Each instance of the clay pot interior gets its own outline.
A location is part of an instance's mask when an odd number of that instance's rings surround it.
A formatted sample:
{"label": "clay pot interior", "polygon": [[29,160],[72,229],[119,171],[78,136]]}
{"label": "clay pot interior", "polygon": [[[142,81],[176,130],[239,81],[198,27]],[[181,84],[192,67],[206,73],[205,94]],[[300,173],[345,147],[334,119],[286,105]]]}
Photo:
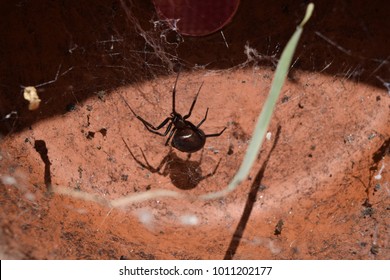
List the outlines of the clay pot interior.
{"label": "clay pot interior", "polygon": [[[249,178],[225,198],[204,201],[198,196],[225,188],[240,166],[260,110],[268,92],[280,53],[303,16],[307,3],[300,1],[242,1],[230,23],[220,30],[203,37],[186,36],[173,31],[159,19],[151,1],[87,1],[74,3],[54,1],[0,3],[0,10],[5,24],[1,25],[0,71],[0,133],[0,258],[33,259],[385,259],[390,258],[389,111],[389,29],[386,1],[316,1],[315,13],[305,29],[292,66],[269,128],[269,137],[264,144]],[[181,71],[177,87],[177,111],[186,115],[202,82],[203,86],[190,119],[195,124],[200,122],[209,108],[207,119],[200,127],[207,133],[214,133],[228,127],[220,137],[207,139],[204,149],[190,156],[164,144],[166,138],[148,132],[123,101],[122,96],[140,116],[157,125],[171,114],[173,84],[180,64]],[[41,101],[39,109],[30,111],[20,86],[36,86]],[[155,194],[162,189],[164,193],[145,200],[142,195]],[[178,192],[182,198],[169,197]]]}

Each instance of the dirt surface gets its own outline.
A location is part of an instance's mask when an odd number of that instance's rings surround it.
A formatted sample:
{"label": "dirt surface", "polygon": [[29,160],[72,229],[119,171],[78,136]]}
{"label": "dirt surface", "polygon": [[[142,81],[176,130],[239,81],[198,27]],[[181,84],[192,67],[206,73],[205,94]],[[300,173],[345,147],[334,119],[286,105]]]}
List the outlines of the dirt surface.
{"label": "dirt surface", "polygon": [[[232,193],[221,199],[204,201],[197,196],[225,188],[239,168],[263,103],[269,90],[280,51],[302,17],[306,4],[296,0],[286,6],[284,1],[265,1],[263,9],[254,1],[243,1],[231,24],[223,30],[226,41],[218,33],[205,37],[183,37],[159,25],[152,4],[146,1],[95,1],[69,4],[46,1],[39,3],[1,3],[0,10],[9,26],[2,25],[0,80],[1,101],[0,184],[0,256],[4,258],[29,259],[390,259],[390,151],[389,93],[385,86],[389,78],[389,29],[384,0],[371,2],[369,7],[360,1],[324,1],[316,1],[316,13],[307,26],[269,128],[270,138],[264,144],[249,178]],[[129,110],[122,96],[138,114],[156,126],[171,114],[173,86],[178,63],[184,66],[177,85],[176,110],[186,115],[202,82],[203,86],[190,120],[195,124],[200,122],[209,108],[207,120],[201,125],[205,133],[215,133],[226,127],[226,131],[219,137],[207,139],[204,149],[189,156],[165,145],[166,138],[148,132]],[[30,112],[20,90],[21,86],[36,86],[42,101],[38,110]],[[158,196],[142,201],[143,195],[154,194],[160,190],[179,193],[181,198]]]}

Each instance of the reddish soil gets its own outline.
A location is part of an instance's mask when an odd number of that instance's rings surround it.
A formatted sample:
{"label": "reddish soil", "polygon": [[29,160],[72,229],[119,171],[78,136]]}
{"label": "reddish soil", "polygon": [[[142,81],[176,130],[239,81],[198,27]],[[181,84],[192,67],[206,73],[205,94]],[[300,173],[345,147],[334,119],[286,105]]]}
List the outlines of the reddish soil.
{"label": "reddish soil", "polygon": [[[71,5],[49,1],[0,4],[0,10],[9,27],[1,26],[0,79],[1,102],[0,186],[0,258],[24,259],[390,259],[390,148],[389,93],[382,82],[390,80],[388,57],[390,30],[385,1],[366,2],[345,1],[316,1],[316,12],[304,31],[295,62],[277,105],[270,127],[271,138],[265,142],[249,178],[234,191],[222,199],[204,201],[196,196],[225,188],[240,166],[260,110],[268,93],[280,51],[302,17],[306,5],[296,0],[285,6],[284,1],[263,1],[267,10],[258,8],[258,1],[243,1],[233,21],[224,29],[225,43],[219,32],[206,37],[179,37],[158,25],[155,30],[151,20],[157,20],[152,3],[137,0],[131,7],[127,1],[85,1]],[[197,124],[209,107],[209,115],[202,128],[207,133],[219,132],[226,125],[226,130],[220,137],[207,139],[204,149],[190,156],[164,145],[166,139],[148,132],[129,110],[120,94],[140,116],[157,125],[171,113],[171,93],[178,61],[184,66],[177,87],[177,111],[186,114],[200,85],[204,83],[190,120]],[[29,111],[19,87],[43,84],[38,89],[42,103],[37,111]],[[144,201],[131,201],[136,196],[153,193],[162,189],[186,195],[178,199],[160,196]],[[251,60],[244,53],[246,43],[260,54]],[[141,149],[150,165],[146,165]],[[54,79],[60,64],[59,76]]]}

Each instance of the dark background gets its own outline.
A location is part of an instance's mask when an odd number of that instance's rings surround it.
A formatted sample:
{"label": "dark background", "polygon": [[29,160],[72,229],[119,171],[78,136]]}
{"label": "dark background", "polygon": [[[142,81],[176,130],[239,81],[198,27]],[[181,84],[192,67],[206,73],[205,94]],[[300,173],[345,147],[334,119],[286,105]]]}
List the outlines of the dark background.
{"label": "dark background", "polygon": [[[59,114],[64,114],[86,98],[123,85],[142,82],[160,75],[171,74],[178,62],[186,68],[226,69],[255,65],[274,68],[281,51],[303,17],[308,1],[243,0],[232,22],[223,29],[226,43],[219,32],[203,37],[183,37],[159,23],[152,1],[118,1],[114,0],[58,1],[41,0],[37,1],[1,1],[0,6],[1,23],[0,28],[0,132],[4,135],[30,127],[34,122]],[[390,81],[389,62],[389,52],[390,22],[388,18],[388,1],[382,0],[371,1],[357,0],[319,0],[314,2],[316,6],[313,17],[306,26],[296,54],[297,59],[289,78],[294,79],[293,70],[320,71],[325,74],[385,88],[377,76],[384,81]],[[42,103],[37,111],[28,111],[27,101],[23,99],[22,86],[35,86],[45,84],[38,88]],[[246,44],[261,54],[255,61],[250,61],[244,52]],[[6,116],[13,111],[18,113]]]}

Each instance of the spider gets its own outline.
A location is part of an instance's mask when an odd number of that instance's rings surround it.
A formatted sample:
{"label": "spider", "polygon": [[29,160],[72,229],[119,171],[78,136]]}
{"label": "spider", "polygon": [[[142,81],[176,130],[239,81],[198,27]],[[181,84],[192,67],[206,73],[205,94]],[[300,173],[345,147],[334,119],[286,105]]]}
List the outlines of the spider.
{"label": "spider", "polygon": [[[176,87],[180,72],[178,72],[172,93],[172,111],[169,117],[166,118],[161,124],[156,127],[138,115],[134,111],[122,96],[122,98],[135,117],[140,120],[148,131],[164,137],[169,133],[169,135],[164,145],[167,146],[172,138],[171,146],[182,152],[191,153],[197,152],[205,146],[206,138],[213,137],[218,137],[225,131],[226,127],[222,129],[219,133],[209,134],[205,134],[200,128],[207,118],[209,108],[207,108],[204,118],[200,121],[198,125],[195,125],[191,122],[187,120],[190,116],[194,107],[203,84],[203,81],[192,103],[188,114],[183,116],[175,111],[175,103]],[[166,126],[167,125],[165,132],[159,132],[160,129]]]}

